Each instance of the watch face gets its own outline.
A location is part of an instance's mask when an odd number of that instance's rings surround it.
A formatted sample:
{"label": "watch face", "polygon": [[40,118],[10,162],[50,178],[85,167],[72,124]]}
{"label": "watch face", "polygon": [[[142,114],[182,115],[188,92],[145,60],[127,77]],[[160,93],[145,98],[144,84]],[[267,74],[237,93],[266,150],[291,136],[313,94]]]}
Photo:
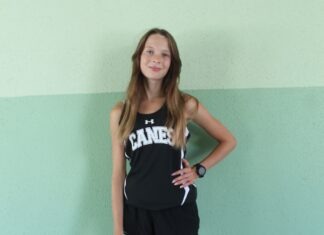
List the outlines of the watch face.
{"label": "watch face", "polygon": [[198,169],[198,173],[201,177],[202,176],[205,174],[206,170],[205,171],[204,167],[199,167]]}

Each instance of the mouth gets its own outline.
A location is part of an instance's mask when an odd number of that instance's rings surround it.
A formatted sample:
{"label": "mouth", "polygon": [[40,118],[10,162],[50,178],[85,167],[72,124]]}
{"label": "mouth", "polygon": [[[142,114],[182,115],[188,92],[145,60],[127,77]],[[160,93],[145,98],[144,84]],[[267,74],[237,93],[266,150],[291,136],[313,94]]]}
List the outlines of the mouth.
{"label": "mouth", "polygon": [[156,67],[150,67],[151,70],[155,72],[159,72],[161,69],[162,68]]}

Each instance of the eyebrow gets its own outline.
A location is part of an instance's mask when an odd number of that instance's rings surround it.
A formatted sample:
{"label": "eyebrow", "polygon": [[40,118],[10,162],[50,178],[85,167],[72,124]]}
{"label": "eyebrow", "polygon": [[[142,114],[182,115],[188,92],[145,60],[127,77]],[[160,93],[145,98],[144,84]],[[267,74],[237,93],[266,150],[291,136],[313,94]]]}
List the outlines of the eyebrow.
{"label": "eyebrow", "polygon": [[[168,49],[162,49],[162,52],[166,52],[170,53],[170,50]],[[149,45],[147,46],[145,46],[144,49],[146,48],[155,49],[155,48]]]}

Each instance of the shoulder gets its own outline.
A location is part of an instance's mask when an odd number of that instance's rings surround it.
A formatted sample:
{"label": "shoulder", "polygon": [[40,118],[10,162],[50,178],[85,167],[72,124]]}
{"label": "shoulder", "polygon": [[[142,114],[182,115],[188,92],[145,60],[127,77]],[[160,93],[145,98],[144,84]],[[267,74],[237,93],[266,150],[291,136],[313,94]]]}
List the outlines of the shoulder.
{"label": "shoulder", "polygon": [[110,114],[110,118],[111,122],[116,123],[118,123],[123,109],[124,104],[121,100],[120,102],[116,103],[114,107],[111,109]]}
{"label": "shoulder", "polygon": [[120,116],[121,116],[124,104],[123,102],[119,102],[111,109],[110,114],[110,130],[112,145],[113,152],[113,156],[117,149],[119,150],[118,154],[121,154],[123,147],[123,141],[120,135],[120,129],[119,124]]}
{"label": "shoulder", "polygon": [[197,112],[198,111],[199,103],[198,99],[195,97],[186,93],[183,94],[184,100],[184,108],[186,119],[190,119],[189,120],[193,119]]}

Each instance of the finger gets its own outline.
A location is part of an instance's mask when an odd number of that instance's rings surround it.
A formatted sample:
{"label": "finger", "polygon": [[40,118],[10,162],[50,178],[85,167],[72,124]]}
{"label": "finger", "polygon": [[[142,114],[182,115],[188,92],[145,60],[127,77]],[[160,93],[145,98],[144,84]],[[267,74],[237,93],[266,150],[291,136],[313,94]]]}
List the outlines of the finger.
{"label": "finger", "polygon": [[180,184],[178,183],[187,178],[187,176],[185,175],[181,175],[183,176],[180,176],[174,179],[172,182],[172,183],[176,184],[174,183]]}
{"label": "finger", "polygon": [[194,183],[194,182],[195,181],[192,180],[188,181],[184,183],[179,187],[182,188],[183,188],[188,186]]}
{"label": "finger", "polygon": [[189,183],[187,183],[180,186],[180,188],[184,188],[192,184],[191,182]]}
{"label": "finger", "polygon": [[190,171],[192,169],[186,168],[182,168],[184,169],[181,169],[171,174],[172,176],[185,174],[186,173]]}
{"label": "finger", "polygon": [[186,168],[188,169],[184,169],[179,176],[178,175],[176,179],[175,177],[176,180],[190,177],[194,175],[193,173],[195,173],[190,169],[192,168]]}
{"label": "finger", "polygon": [[182,185],[180,187],[189,182],[188,179],[185,179],[181,181],[176,184],[177,185]]}
{"label": "finger", "polygon": [[185,168],[189,168],[188,167],[190,168],[190,164],[186,159],[182,159],[183,162],[185,166]]}
{"label": "finger", "polygon": [[184,168],[177,171],[171,174],[173,176],[185,173],[185,172],[189,172],[191,169],[190,164],[186,159],[182,159],[182,160],[184,164]]}
{"label": "finger", "polygon": [[188,168],[181,170],[180,175],[181,176],[179,176],[175,178],[174,178],[172,182],[178,181],[189,177],[194,178],[194,173],[192,169],[191,168]]}
{"label": "finger", "polygon": [[189,176],[191,177],[185,178],[187,179],[182,182],[182,186],[185,187],[189,185],[193,184],[196,179],[195,180],[194,176]]}
{"label": "finger", "polygon": [[189,173],[182,175],[176,178],[171,182],[175,184],[174,185],[182,184],[188,181],[190,181],[194,180],[194,176],[192,172],[189,172]]}
{"label": "finger", "polygon": [[183,173],[183,170],[179,170],[171,174],[171,176],[180,175]]}

